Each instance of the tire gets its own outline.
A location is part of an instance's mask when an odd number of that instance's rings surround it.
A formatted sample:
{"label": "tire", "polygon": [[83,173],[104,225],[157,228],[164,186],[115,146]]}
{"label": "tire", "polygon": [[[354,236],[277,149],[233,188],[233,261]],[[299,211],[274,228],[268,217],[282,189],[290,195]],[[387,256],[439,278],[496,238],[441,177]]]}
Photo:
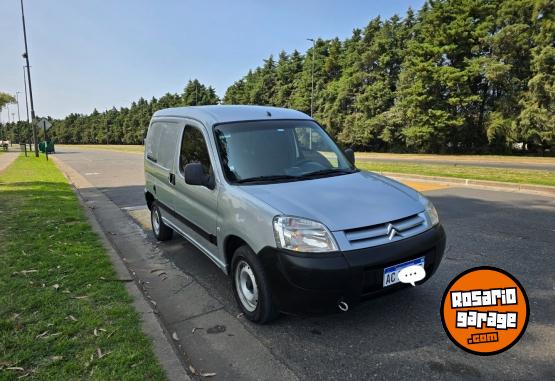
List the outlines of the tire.
{"label": "tire", "polygon": [[160,210],[156,202],[157,201],[153,201],[151,208],[151,220],[152,230],[154,235],[157,240],[162,241],[166,241],[171,239],[173,235],[173,231],[171,228],[164,224],[163,219],[162,221]]}
{"label": "tire", "polygon": [[232,261],[231,281],[234,294],[239,307],[247,319],[259,324],[265,324],[275,319],[279,314],[273,302],[269,283],[265,274],[265,271],[255,253],[248,246],[244,245],[235,250]]}

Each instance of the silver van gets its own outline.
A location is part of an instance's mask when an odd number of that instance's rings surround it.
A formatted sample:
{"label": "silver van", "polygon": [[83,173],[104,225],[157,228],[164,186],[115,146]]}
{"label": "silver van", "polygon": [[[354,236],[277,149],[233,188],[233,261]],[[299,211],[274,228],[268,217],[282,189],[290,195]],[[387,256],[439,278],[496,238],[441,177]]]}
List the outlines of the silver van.
{"label": "silver van", "polygon": [[415,190],[385,177],[356,169],[353,150],[342,151],[321,126],[306,114],[288,109],[258,106],[241,106],[223,105],[164,109],[153,114],[145,144],[145,197],[151,213],[152,230],[158,240],[170,240],[175,231],[191,242],[229,276],[238,305],[247,318],[258,323],[268,322],[280,312],[316,312],[339,308],[345,312],[351,306],[369,297],[407,286],[399,280],[398,272],[409,266],[421,266],[427,275],[420,283],[428,279],[440,264],[445,246],[445,234],[433,204]]}

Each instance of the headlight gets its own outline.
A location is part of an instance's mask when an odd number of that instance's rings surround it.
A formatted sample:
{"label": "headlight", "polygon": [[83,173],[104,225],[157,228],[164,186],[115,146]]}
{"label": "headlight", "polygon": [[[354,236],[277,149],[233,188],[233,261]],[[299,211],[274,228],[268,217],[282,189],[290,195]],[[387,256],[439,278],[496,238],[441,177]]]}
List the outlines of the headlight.
{"label": "headlight", "polygon": [[338,247],[328,229],[320,223],[310,220],[296,217],[280,216],[276,216],[273,221],[274,232],[276,243],[279,248],[302,252],[322,252],[337,251]]}
{"label": "headlight", "polygon": [[420,201],[425,207],[425,211],[430,221],[432,227],[439,223],[439,216],[437,211],[435,207],[432,202],[425,197],[421,195],[420,196]]}

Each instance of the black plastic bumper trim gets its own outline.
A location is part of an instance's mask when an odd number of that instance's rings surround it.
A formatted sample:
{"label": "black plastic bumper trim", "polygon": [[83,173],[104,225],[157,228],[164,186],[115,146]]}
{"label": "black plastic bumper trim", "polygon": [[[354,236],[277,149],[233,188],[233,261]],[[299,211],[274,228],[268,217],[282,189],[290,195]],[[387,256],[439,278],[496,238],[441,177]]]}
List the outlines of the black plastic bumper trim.
{"label": "black plastic bumper trim", "polygon": [[206,231],[199,226],[194,223],[166,205],[159,200],[156,200],[157,203],[163,210],[177,219],[182,223],[187,226],[208,241],[217,247],[217,240],[216,236]]}
{"label": "black plastic bumper trim", "polygon": [[425,257],[426,278],[418,283],[422,283],[432,276],[441,261],[445,247],[445,232],[440,224],[418,235],[385,245],[356,250],[308,255],[270,247],[266,247],[258,253],[271,285],[274,299],[279,309],[285,312],[308,312],[335,309],[339,300],[344,300],[351,304],[355,304],[362,300],[384,293],[404,288],[406,284],[398,284],[383,288],[383,268],[423,256]]}

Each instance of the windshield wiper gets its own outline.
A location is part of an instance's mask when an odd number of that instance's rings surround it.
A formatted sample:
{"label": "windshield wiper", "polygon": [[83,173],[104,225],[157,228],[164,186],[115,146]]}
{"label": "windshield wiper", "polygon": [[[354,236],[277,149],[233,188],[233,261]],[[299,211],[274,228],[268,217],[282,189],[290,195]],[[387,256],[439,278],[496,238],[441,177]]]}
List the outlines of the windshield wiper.
{"label": "windshield wiper", "polygon": [[355,169],[325,169],[313,172],[312,172],[298,176],[286,175],[278,175],[260,176],[243,179],[236,180],[235,183],[244,183],[263,182],[272,181],[289,180],[296,181],[309,178],[318,177],[329,175],[336,175],[349,174],[354,173],[359,171]]}
{"label": "windshield wiper", "polygon": [[238,183],[242,183],[261,182],[269,181],[290,180],[297,180],[301,177],[298,176],[284,175],[272,175],[268,176],[260,176],[243,179],[237,180],[234,182]]}
{"label": "windshield wiper", "polygon": [[354,169],[348,169],[332,168],[330,169],[326,169],[308,173],[301,176],[303,178],[308,178],[338,174],[336,175],[348,174],[358,172],[358,170]]}

